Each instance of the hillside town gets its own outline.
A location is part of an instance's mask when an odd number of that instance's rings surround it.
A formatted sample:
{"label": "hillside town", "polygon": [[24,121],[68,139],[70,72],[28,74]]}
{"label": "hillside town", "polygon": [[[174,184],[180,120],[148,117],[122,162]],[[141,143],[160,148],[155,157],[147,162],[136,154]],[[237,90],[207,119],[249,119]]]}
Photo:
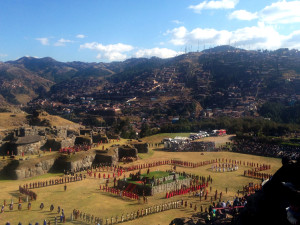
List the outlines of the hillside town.
{"label": "hillside town", "polygon": [[[232,49],[225,51],[213,51],[189,53],[178,58],[179,64],[164,65],[160,69],[154,67],[150,70],[142,71],[135,76],[129,77],[113,76],[108,79],[91,78],[87,79],[76,79],[56,85],[49,94],[30,101],[27,106],[31,108],[44,109],[56,115],[60,115],[71,120],[75,118],[79,119],[85,115],[93,115],[105,124],[110,125],[119,118],[130,118],[130,123],[137,131],[141,130],[142,124],[146,122],[153,128],[159,128],[167,124],[175,123],[180,119],[196,119],[225,117],[238,118],[250,116],[259,117],[259,109],[266,101],[274,101],[284,105],[293,106],[300,98],[299,88],[300,78],[293,73],[288,71],[288,66],[298,63],[300,53],[296,50],[289,50],[283,49],[276,51],[247,51],[239,49]],[[222,68],[232,72],[232,75],[222,74]],[[273,80],[277,73],[280,77]],[[277,67],[273,67],[274,63],[277,63]]]}

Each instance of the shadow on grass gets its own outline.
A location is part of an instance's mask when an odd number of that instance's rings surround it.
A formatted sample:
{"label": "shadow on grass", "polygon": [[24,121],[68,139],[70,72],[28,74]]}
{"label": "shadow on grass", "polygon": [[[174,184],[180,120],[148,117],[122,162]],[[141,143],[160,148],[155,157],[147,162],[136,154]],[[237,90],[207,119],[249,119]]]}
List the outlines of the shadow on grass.
{"label": "shadow on grass", "polygon": [[9,194],[13,197],[18,198],[22,195],[18,192],[20,191],[12,191],[14,192],[9,192]]}
{"label": "shadow on grass", "polygon": [[137,200],[130,199],[126,197],[121,197],[118,195],[111,195],[110,193],[106,192],[100,192],[100,191],[98,192],[109,197],[121,200],[128,202],[134,203],[135,204],[139,204],[141,203],[137,202]]}
{"label": "shadow on grass", "polygon": [[88,223],[84,221],[78,220],[74,221],[76,220],[72,221],[69,221],[70,223],[75,224],[79,224],[88,225],[89,224],[90,225],[91,223]]}
{"label": "shadow on grass", "polygon": [[173,151],[162,148],[154,148],[151,150],[155,151],[168,152],[173,152]]}

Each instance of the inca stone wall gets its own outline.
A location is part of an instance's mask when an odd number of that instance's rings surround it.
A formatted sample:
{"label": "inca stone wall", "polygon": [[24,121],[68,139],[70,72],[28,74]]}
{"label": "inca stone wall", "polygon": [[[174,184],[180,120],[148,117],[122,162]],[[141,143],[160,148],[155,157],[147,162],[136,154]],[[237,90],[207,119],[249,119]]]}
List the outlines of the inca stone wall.
{"label": "inca stone wall", "polygon": [[69,167],[68,165],[66,169],[69,169],[73,171],[75,170],[79,170],[79,169],[88,167],[92,166],[93,163],[95,159],[96,155],[97,154],[92,154],[94,155],[88,155],[84,158],[80,160],[76,161],[74,161],[70,162]]}
{"label": "inca stone wall", "polygon": [[75,137],[71,138],[67,138],[61,141],[61,148],[69,147],[70,146],[74,146],[75,141]]}
{"label": "inca stone wall", "polygon": [[[187,178],[182,180],[177,180],[173,182],[157,185],[152,186],[152,187],[148,185],[147,186],[137,185],[135,191],[137,191],[139,195],[145,194],[146,195],[154,195],[160,193],[164,193],[172,191],[179,189],[184,185],[188,187],[190,184],[191,178]],[[130,184],[123,180],[119,180],[118,183],[118,187],[122,189],[127,187]]]}
{"label": "inca stone wall", "polygon": [[148,148],[148,144],[146,143],[134,143],[133,145],[136,149],[137,147],[138,153],[148,153],[149,149]]}
{"label": "inca stone wall", "polygon": [[18,145],[15,145],[14,153],[17,155],[21,155],[22,153],[22,152],[26,155],[31,155],[38,154],[41,148],[45,143],[45,141],[43,140],[35,143],[34,143]]}
{"label": "inca stone wall", "polygon": [[95,161],[96,164],[109,164],[116,165],[118,163],[119,159],[119,154],[118,145],[114,145],[116,146],[112,146],[108,149],[104,151],[97,151],[97,153]]}
{"label": "inca stone wall", "polygon": [[109,141],[110,140],[106,137],[108,136],[100,135],[102,134],[93,133],[92,138],[92,142],[95,143],[108,143]]}
{"label": "inca stone wall", "polygon": [[137,153],[138,153],[137,149],[130,145],[123,145],[118,147],[118,152],[119,160],[123,158],[124,157],[137,157]]}
{"label": "inca stone wall", "polygon": [[188,178],[181,180],[177,180],[173,182],[159,185],[155,186],[152,187],[152,195],[159,193],[165,192],[163,193],[176,190],[181,188],[183,186],[181,185],[189,186],[190,184],[191,179],[189,178]]}
{"label": "inca stone wall", "polygon": [[98,154],[97,155],[95,160],[96,164],[104,164],[113,165],[117,165],[118,161],[118,156],[116,155],[99,154]]}
{"label": "inca stone wall", "polygon": [[48,139],[46,143],[43,147],[48,150],[51,148],[51,150],[56,151],[57,151],[62,148],[65,148],[70,146],[74,146],[75,141],[75,137],[71,138],[67,138],[62,140],[58,139]]}
{"label": "inca stone wall", "polygon": [[47,159],[49,160],[44,160],[34,165],[34,167],[30,167],[18,169],[15,170],[15,175],[12,176],[16,178],[17,179],[22,179],[35,176],[42,175],[48,173],[49,171],[52,167],[54,165],[55,159]]}

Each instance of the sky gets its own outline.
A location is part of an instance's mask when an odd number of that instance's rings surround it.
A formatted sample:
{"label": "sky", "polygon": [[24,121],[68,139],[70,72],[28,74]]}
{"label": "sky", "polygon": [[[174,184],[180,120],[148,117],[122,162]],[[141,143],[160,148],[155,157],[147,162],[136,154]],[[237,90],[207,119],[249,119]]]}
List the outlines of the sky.
{"label": "sky", "polygon": [[72,61],[97,62],[123,61],[129,58],[148,57],[154,56],[162,58],[174,57],[185,52],[193,52],[221,45],[229,45],[241,48],[255,50],[262,49],[275,50],[281,48],[300,49],[300,1],[274,0],[156,0],[0,0],[0,61],[15,60],[24,56],[39,57],[51,57],[59,61],[68,62]]}

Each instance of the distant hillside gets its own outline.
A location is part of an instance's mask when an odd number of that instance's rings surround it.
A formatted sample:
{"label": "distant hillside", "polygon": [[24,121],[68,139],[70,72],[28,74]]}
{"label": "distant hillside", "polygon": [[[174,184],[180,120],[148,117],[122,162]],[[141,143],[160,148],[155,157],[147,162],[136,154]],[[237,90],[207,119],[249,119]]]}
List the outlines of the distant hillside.
{"label": "distant hillside", "polygon": [[296,50],[281,49],[274,51],[248,51],[228,46],[220,46],[200,52],[187,53],[170,59],[150,58],[128,59],[123,62],[101,63],[67,62],[59,62],[49,57],[43,58],[24,57],[14,61],[0,63],[0,104],[25,104],[35,98],[41,99],[48,98],[59,101],[68,102],[68,96],[92,96],[96,99],[126,99],[145,95],[158,98],[165,97],[183,98],[200,102],[203,107],[222,108],[230,105],[247,104],[251,101],[266,101],[269,97],[274,100],[293,99],[300,95],[300,53]]}
{"label": "distant hillside", "polygon": [[119,64],[95,63],[71,62],[67,63],[59,62],[49,57],[41,58],[27,57],[23,57],[15,61],[0,62],[0,103],[7,104],[25,104],[29,101],[39,96],[43,97],[50,89],[51,85],[76,78],[100,77],[114,74],[116,70],[117,72],[121,71]]}
{"label": "distant hillside", "polygon": [[232,47],[234,46],[226,45],[221,45],[223,46],[219,46],[212,48],[207,49],[201,52],[208,53],[218,53],[222,52],[237,51],[246,51],[246,50],[238,48]]}

